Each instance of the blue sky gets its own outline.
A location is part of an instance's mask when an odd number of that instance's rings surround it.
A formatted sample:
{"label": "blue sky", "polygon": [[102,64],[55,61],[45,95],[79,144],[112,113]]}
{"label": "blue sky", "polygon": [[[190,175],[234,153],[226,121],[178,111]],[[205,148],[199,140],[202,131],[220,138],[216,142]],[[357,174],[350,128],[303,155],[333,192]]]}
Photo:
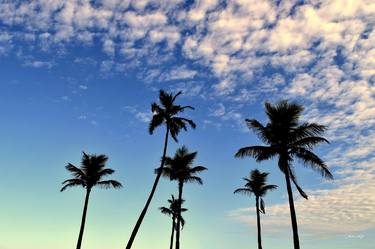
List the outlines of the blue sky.
{"label": "blue sky", "polygon": [[[103,153],[109,156],[108,166],[116,170],[114,177],[126,186],[121,190],[94,190],[90,203],[83,247],[95,249],[124,247],[154,179],[153,170],[158,164],[162,151],[163,129],[150,136],[147,131],[151,102],[156,101],[159,89],[185,92],[179,101],[197,108],[185,113],[199,124],[197,129],[180,135],[180,144],[170,143],[169,154],[182,144],[199,153],[196,163],[210,169],[202,174],[204,186],[186,186],[187,225],[183,232],[183,245],[192,249],[246,248],[256,243],[254,201],[244,196],[233,196],[233,190],[243,184],[242,179],[255,166],[271,173],[268,181],[281,187],[266,197],[267,214],[262,217],[265,249],[290,248],[292,244],[289,212],[283,178],[273,161],[257,164],[251,159],[235,159],[233,155],[239,147],[261,143],[244,125],[244,118],[256,118],[264,122],[263,102],[287,98],[302,103],[306,108],[303,119],[328,125],[327,137],[332,144],[319,147],[316,152],[328,163],[336,179],[332,182],[325,181],[316,173],[295,162],[298,178],[310,198],[307,202],[296,195],[296,206],[303,248],[359,248],[368,249],[374,244],[375,212],[375,150],[373,144],[375,137],[375,33],[374,28],[375,4],[370,0],[289,1],[217,0],[193,1],[117,0],[85,1],[81,0],[38,0],[34,1],[1,1],[0,6],[0,66],[1,130],[0,193],[2,197],[0,213],[0,249],[61,249],[74,246],[78,232],[84,193],[81,188],[59,193],[60,183],[69,176],[63,167],[69,162],[78,165],[83,151],[90,153]],[[176,190],[175,184],[163,179],[133,248],[164,248],[168,246],[170,220],[157,210]]]}

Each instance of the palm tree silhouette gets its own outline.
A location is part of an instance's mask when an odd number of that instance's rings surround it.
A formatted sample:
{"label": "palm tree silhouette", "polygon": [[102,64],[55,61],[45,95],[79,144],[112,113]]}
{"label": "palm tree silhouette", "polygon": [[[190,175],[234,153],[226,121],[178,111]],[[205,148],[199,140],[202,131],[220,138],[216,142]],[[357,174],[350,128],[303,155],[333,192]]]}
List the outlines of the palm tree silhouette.
{"label": "palm tree silhouette", "polygon": [[[171,180],[175,180],[178,182],[179,196],[179,200],[182,200],[182,196],[183,188],[184,183],[194,183],[203,184],[202,179],[195,175],[207,169],[202,166],[192,166],[193,162],[197,155],[197,152],[189,153],[188,149],[184,146],[183,146],[177,150],[173,158],[169,157],[165,157],[165,167],[162,169],[160,168],[155,171],[159,172],[162,171],[163,176],[167,177]],[[176,243],[176,249],[180,249],[180,227],[181,221],[180,217],[181,215],[181,211],[177,217]],[[180,201],[178,209],[181,210],[181,203]]]}
{"label": "palm tree silhouette", "polygon": [[[190,109],[194,110],[193,106],[186,106],[176,105],[175,101],[178,96],[183,93],[180,91],[174,95],[172,93],[168,93],[163,90],[160,90],[159,95],[160,105],[153,103],[151,106],[151,110],[153,114],[152,120],[149,125],[149,133],[152,134],[156,128],[164,124],[166,125],[166,131],[165,136],[163,153],[161,162],[160,169],[163,169],[167,150],[169,134],[171,135],[174,141],[178,142],[177,136],[182,129],[186,131],[188,126],[194,129],[196,125],[192,120],[177,116],[186,109]],[[162,171],[158,171],[151,191],[144,207],[138,219],[127,244],[126,249],[130,249],[137,233],[145,216],[147,211],[155,192],[159,181],[161,176]]]}
{"label": "palm tree silhouette", "polygon": [[[171,197],[172,198],[168,200],[169,204],[170,204],[169,207],[160,207],[159,209],[162,213],[171,217],[172,217],[172,229],[170,241],[170,249],[173,249],[173,243],[174,235],[174,231],[177,230],[176,227],[176,219],[179,215],[179,211],[178,213],[179,207],[179,200],[174,198],[173,194]],[[181,224],[181,228],[183,228],[185,224],[185,221],[181,215],[180,214]],[[187,210],[186,208],[181,208],[181,213],[184,212],[188,211]],[[184,201],[185,200],[180,201],[183,203]]]}
{"label": "palm tree silhouette", "polygon": [[60,191],[65,191],[68,187],[81,186],[86,189],[86,194],[84,206],[81,223],[79,235],[77,243],[76,249],[80,249],[85,225],[87,209],[91,190],[94,186],[98,186],[103,188],[108,189],[112,187],[116,189],[123,187],[120,182],[113,180],[102,180],[103,177],[113,174],[115,171],[109,168],[105,168],[105,165],[108,159],[108,157],[104,155],[89,155],[84,152],[83,151],[83,155],[80,168],[77,167],[69,163],[65,168],[72,174],[73,178],[63,181],[63,186]]}
{"label": "palm tree silhouette", "polygon": [[276,157],[278,157],[278,167],[284,174],[287,187],[293,233],[294,249],[300,249],[299,242],[297,222],[293,198],[293,194],[290,179],[294,183],[299,193],[306,199],[308,198],[306,194],[297,183],[296,177],[292,163],[294,158],[298,159],[304,166],[308,166],[314,170],[318,171],[324,178],[333,179],[332,175],[323,160],[311,151],[314,146],[324,142],[328,142],[322,135],[326,129],[325,126],[314,123],[300,123],[299,119],[304,108],[300,105],[295,103],[290,103],[286,100],[282,100],[275,105],[266,102],[265,105],[266,114],[269,120],[265,126],[255,119],[246,119],[247,126],[255,132],[258,136],[267,146],[252,146],[241,148],[234,156],[241,157],[250,156],[255,158],[258,162]]}
{"label": "palm tree silhouette", "polygon": [[258,249],[262,249],[261,234],[260,216],[260,212],[265,213],[265,205],[262,197],[265,196],[268,191],[272,191],[278,187],[275,185],[267,185],[267,177],[270,173],[263,172],[263,173],[256,169],[251,171],[249,177],[243,178],[246,182],[243,188],[239,188],[234,191],[234,193],[241,193],[247,195],[255,194],[256,202],[257,227],[258,237]]}

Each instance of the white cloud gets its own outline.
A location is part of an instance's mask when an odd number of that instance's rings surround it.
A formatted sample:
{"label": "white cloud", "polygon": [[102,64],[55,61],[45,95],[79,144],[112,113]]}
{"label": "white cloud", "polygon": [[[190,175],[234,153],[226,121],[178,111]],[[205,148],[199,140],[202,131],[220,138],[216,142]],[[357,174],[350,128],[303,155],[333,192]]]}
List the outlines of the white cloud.
{"label": "white cloud", "polygon": [[32,60],[29,60],[25,61],[24,65],[28,67],[39,68],[48,68],[48,69],[53,67],[56,64],[52,61],[48,61]]}
{"label": "white cloud", "polygon": [[224,104],[220,103],[218,103],[217,107],[211,111],[211,115],[217,117],[223,116],[226,112],[226,108],[225,108]]}
{"label": "white cloud", "polygon": [[141,122],[145,123],[149,123],[150,122],[152,117],[152,113],[151,112],[147,112],[139,111],[137,107],[138,106],[124,106],[122,109],[125,111],[130,113],[134,115],[135,118]]}
{"label": "white cloud", "polygon": [[149,123],[150,122],[152,117],[152,113],[148,112],[137,112],[136,114],[135,112],[135,117],[140,121],[145,123]]}
{"label": "white cloud", "polygon": [[160,80],[164,81],[179,80],[186,79],[190,79],[194,78],[197,74],[198,72],[195,70],[188,69],[186,66],[181,66],[183,67],[180,67],[172,69],[168,72],[162,76]]}
{"label": "white cloud", "polygon": [[86,85],[81,85],[83,84],[79,85],[79,89],[84,90],[88,90],[88,86]]}
{"label": "white cloud", "polygon": [[65,101],[69,101],[70,99],[70,97],[66,95],[65,95],[61,97],[61,100]]}
{"label": "white cloud", "polygon": [[[206,85],[186,81],[172,87],[190,91],[195,96],[209,95],[231,103],[252,103],[260,98],[274,99],[287,97],[301,100],[306,106],[306,118],[329,126],[327,135],[336,146],[327,156],[329,164],[346,172],[348,168],[354,167],[352,173],[358,177],[365,177],[353,163],[362,164],[375,154],[373,147],[375,119],[375,90],[374,86],[375,72],[375,33],[374,29],[375,3],[371,0],[320,0],[306,1],[302,4],[296,0],[279,1],[231,0],[222,5],[216,0],[195,1],[188,10],[181,9],[183,1],[134,0],[130,1],[104,0],[97,4],[87,1],[68,0],[64,1],[37,0],[28,2],[20,1],[0,2],[0,55],[8,54],[10,50],[18,51],[20,41],[34,45],[44,52],[68,49],[67,44],[78,43],[85,46],[99,41],[101,50],[111,57],[98,62],[102,72],[107,73],[112,71],[125,72],[138,69],[136,76],[149,83],[156,79],[175,80],[191,80],[198,76],[207,76]],[[350,231],[350,224],[361,229],[367,229],[359,223],[374,210],[359,210],[365,214],[360,218],[357,204],[347,203],[354,191],[360,191],[360,184],[372,185],[375,165],[368,165],[369,175],[360,183],[356,182],[346,183],[348,176],[338,172],[337,177],[343,186],[336,185],[333,189],[314,193],[315,198],[308,202],[313,207],[323,206],[328,209],[310,210],[306,203],[297,201],[297,209],[312,213],[309,218],[300,214],[304,228],[317,232],[315,219],[326,224],[327,229],[341,229],[322,220],[337,207],[347,210],[353,222],[343,219],[343,230]],[[243,117],[239,108],[228,105],[218,121],[241,125]],[[284,224],[277,214],[284,218],[287,211],[280,210],[286,205],[269,207],[271,216],[267,222]],[[52,67],[54,63],[36,58],[21,56],[25,65],[36,67]],[[359,193],[363,200],[355,200],[363,205],[366,199],[372,201],[374,190]],[[149,117],[144,113],[137,110],[132,113],[140,120],[146,121]],[[166,73],[165,67],[172,64],[175,68]],[[372,219],[366,225],[375,227]]]}

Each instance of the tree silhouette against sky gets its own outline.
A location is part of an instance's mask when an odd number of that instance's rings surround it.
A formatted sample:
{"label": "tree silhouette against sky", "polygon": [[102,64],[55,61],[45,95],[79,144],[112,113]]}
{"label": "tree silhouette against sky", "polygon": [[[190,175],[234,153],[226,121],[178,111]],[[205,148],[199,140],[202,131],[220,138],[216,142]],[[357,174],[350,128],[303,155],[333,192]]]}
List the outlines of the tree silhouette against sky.
{"label": "tree silhouette against sky", "polygon": [[262,172],[256,169],[250,172],[249,177],[242,178],[246,182],[243,188],[239,188],[234,191],[235,194],[238,193],[251,196],[252,194],[255,196],[256,202],[257,227],[258,243],[258,249],[262,249],[261,235],[260,212],[265,213],[265,205],[262,197],[263,197],[268,193],[266,192],[274,190],[278,187],[275,185],[267,185],[267,177],[270,173]]}
{"label": "tree silhouette against sky", "polygon": [[330,179],[334,179],[328,168],[322,159],[312,152],[313,147],[321,143],[329,143],[322,135],[326,129],[325,125],[320,125],[316,123],[300,123],[300,117],[303,110],[303,106],[296,103],[290,103],[285,99],[273,105],[267,102],[265,104],[265,111],[268,118],[268,122],[265,126],[255,119],[246,119],[246,123],[249,128],[255,132],[265,145],[263,146],[251,146],[242,148],[234,155],[237,157],[245,157],[247,156],[254,157],[258,162],[278,157],[278,167],[284,173],[287,189],[293,234],[294,249],[300,249],[296,214],[294,204],[291,182],[292,181],[301,195],[307,199],[308,197],[298,184],[294,170],[293,160],[298,159],[303,165],[311,168],[317,171],[324,177]]}
{"label": "tree silhouette against sky", "polygon": [[[165,166],[162,170],[160,168],[155,171],[162,172],[163,176],[168,177],[170,180],[178,182],[179,200],[182,200],[183,187],[184,183],[193,183],[204,184],[201,178],[196,175],[208,169],[202,166],[192,166],[195,159],[197,155],[197,152],[190,153],[187,148],[187,147],[183,146],[175,152],[174,157],[165,157]],[[176,243],[175,249],[180,249],[180,242],[181,206],[181,202],[179,202],[179,215],[177,218]]]}
{"label": "tree silhouette against sky", "polygon": [[154,103],[151,106],[151,110],[153,114],[152,120],[149,125],[149,133],[152,135],[156,128],[162,125],[166,127],[164,144],[163,153],[160,166],[161,171],[158,171],[155,180],[148,198],[144,207],[138,219],[127,244],[125,249],[129,249],[131,248],[138,231],[147,212],[149,206],[155,193],[157,186],[161,176],[165,161],[167,150],[169,134],[175,142],[179,142],[177,138],[180,131],[183,130],[187,131],[187,127],[189,126],[194,129],[197,125],[191,120],[183,117],[177,116],[185,110],[188,109],[194,110],[193,106],[183,106],[175,104],[175,101],[178,96],[182,94],[181,90],[177,94],[169,93],[165,92],[164,90],[160,90],[159,94],[159,98],[160,104]]}
{"label": "tree silhouette against sky", "polygon": [[172,228],[170,242],[170,249],[173,249],[174,231],[177,230],[176,223],[176,218],[179,216],[181,220],[181,229],[184,227],[185,223],[185,221],[182,216],[182,212],[186,212],[187,210],[186,208],[182,208],[182,204],[184,201],[185,200],[181,200],[181,215],[179,211],[180,203],[179,205],[180,200],[179,199],[175,199],[173,195],[172,194],[171,199],[168,200],[169,206],[170,207],[160,207],[159,209],[161,212],[162,213],[171,217],[172,219]]}
{"label": "tree silhouette against sky", "polygon": [[80,168],[77,167],[69,163],[65,168],[72,174],[73,178],[63,181],[61,191],[63,191],[70,187],[80,186],[86,189],[86,194],[84,206],[81,223],[79,235],[77,243],[76,249],[80,249],[81,247],[84,230],[85,226],[86,216],[91,189],[95,186],[97,186],[108,189],[113,187],[117,189],[122,187],[122,184],[120,182],[113,180],[103,180],[104,177],[113,174],[115,171],[109,168],[105,168],[108,157],[104,155],[89,155],[84,152],[83,151],[83,155]]}

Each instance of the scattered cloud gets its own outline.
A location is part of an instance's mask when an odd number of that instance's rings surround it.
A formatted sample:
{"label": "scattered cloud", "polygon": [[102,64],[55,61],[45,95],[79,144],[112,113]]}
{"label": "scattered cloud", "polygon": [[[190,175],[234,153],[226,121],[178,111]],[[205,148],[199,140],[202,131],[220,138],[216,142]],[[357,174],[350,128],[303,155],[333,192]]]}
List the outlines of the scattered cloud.
{"label": "scattered cloud", "polygon": [[81,85],[83,84],[79,85],[79,89],[81,90],[85,90],[83,91],[88,90],[88,86],[86,85]]}
{"label": "scattered cloud", "polygon": [[26,60],[28,61],[25,61],[24,65],[28,67],[39,68],[45,68],[49,69],[53,67],[55,64],[54,62],[50,61],[31,60]]}
{"label": "scattered cloud", "polygon": [[145,123],[149,123],[150,122],[152,117],[152,113],[148,112],[137,112],[135,115],[136,118],[140,121]]}
{"label": "scattered cloud", "polygon": [[64,101],[70,101],[71,100],[69,96],[65,95],[63,96],[61,96],[61,100]]}
{"label": "scattered cloud", "polygon": [[149,123],[152,117],[152,113],[151,112],[147,112],[139,111],[137,107],[135,106],[124,106],[122,109],[125,111],[130,113],[133,114],[136,119],[141,122],[145,123]]}
{"label": "scattered cloud", "polygon": [[90,124],[94,126],[98,126],[98,122],[94,120],[92,120],[91,119]]}
{"label": "scattered cloud", "polygon": [[[69,0],[63,1],[36,0],[32,1],[4,1],[0,3],[0,56],[19,51],[21,46],[28,46],[32,50],[62,56],[72,43],[82,46],[96,46],[103,51],[103,57],[91,59],[75,58],[74,63],[97,64],[103,74],[111,72],[135,72],[136,76],[146,82],[179,81],[173,88],[183,89],[192,96],[207,96],[219,104],[210,112],[214,121],[206,119],[206,125],[224,122],[243,126],[242,104],[250,104],[268,99],[290,98],[303,102],[306,107],[305,119],[325,124],[329,127],[328,137],[336,147],[325,154],[330,167],[335,168],[336,183],[331,189],[311,190],[311,201],[297,200],[297,209],[304,229],[320,234],[317,224],[325,224],[324,230],[347,232],[351,229],[375,228],[373,208],[363,209],[362,205],[375,206],[373,197],[374,163],[366,164],[375,154],[373,143],[375,136],[374,126],[375,122],[375,3],[371,0],[324,0],[305,1],[289,0],[283,1],[233,0],[225,2],[213,0],[194,1],[189,5],[183,1],[129,0],[124,1],[104,0],[98,2]],[[287,207],[283,204],[268,207],[270,217],[265,221],[266,225],[287,224]],[[23,55],[19,57],[27,67],[52,68],[57,63],[54,57],[48,60]],[[146,122],[151,117],[136,108],[130,111],[139,121]],[[334,220],[342,221],[342,227],[325,221],[332,214]],[[234,217],[243,220],[248,219],[239,211]],[[363,186],[369,186],[369,191],[363,191]],[[66,95],[61,100],[70,100]],[[353,195],[358,191],[358,199]],[[363,173],[364,166],[367,173]]]}

